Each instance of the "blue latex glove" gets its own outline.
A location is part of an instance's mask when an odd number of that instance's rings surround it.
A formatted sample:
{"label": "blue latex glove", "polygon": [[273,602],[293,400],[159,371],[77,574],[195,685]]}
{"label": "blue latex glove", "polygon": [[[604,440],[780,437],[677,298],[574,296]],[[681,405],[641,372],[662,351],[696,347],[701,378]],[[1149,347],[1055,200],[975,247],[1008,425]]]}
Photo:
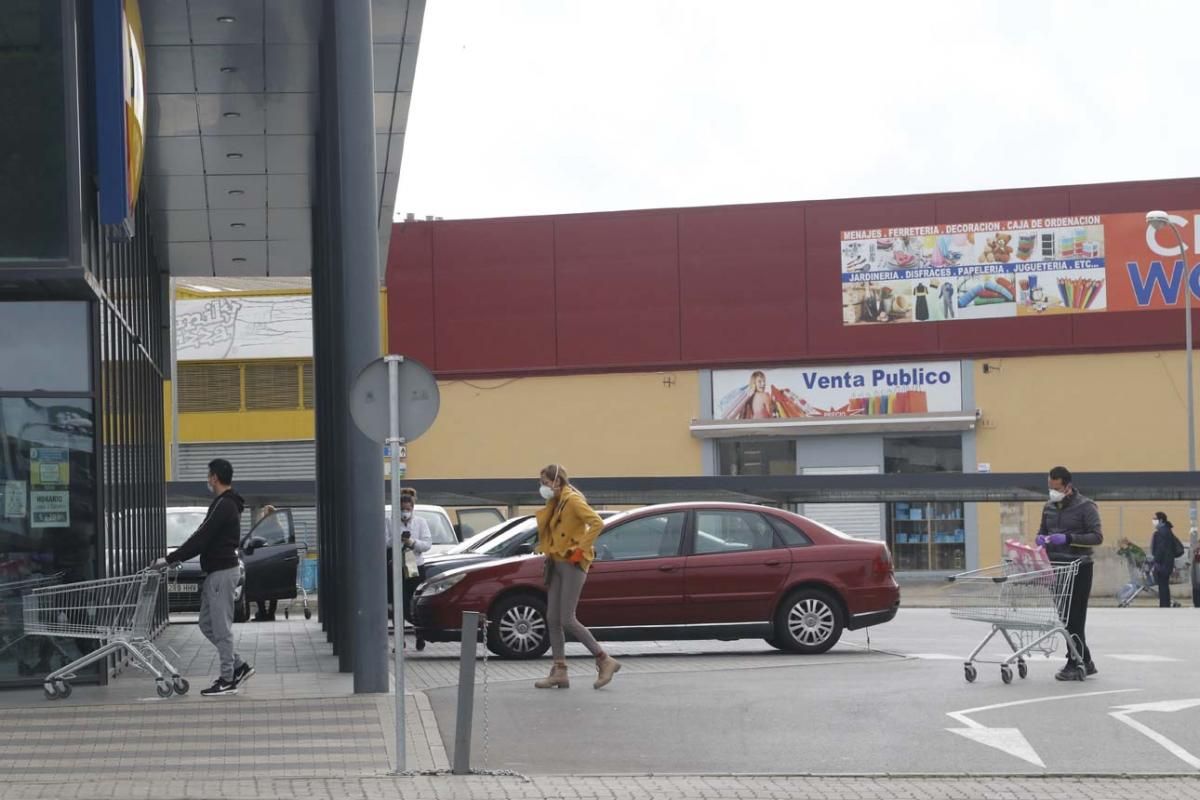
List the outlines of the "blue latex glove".
{"label": "blue latex glove", "polygon": [[1064,533],[1055,533],[1046,537],[1046,543],[1050,545],[1059,546],[1064,545],[1068,543],[1068,535]]}
{"label": "blue latex glove", "polygon": [[1049,536],[1043,535],[1037,535],[1035,541],[1036,545],[1039,547],[1045,547],[1048,537]]}

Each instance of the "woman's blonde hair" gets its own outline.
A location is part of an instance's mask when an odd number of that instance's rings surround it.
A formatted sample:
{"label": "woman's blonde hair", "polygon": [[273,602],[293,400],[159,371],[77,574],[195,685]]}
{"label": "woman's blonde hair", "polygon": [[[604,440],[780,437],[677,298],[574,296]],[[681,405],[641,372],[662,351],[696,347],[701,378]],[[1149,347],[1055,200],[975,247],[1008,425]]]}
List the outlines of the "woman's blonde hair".
{"label": "woman's blonde hair", "polygon": [[566,469],[559,464],[550,464],[541,470],[540,476],[554,483],[561,480],[563,486],[570,486],[572,485]]}

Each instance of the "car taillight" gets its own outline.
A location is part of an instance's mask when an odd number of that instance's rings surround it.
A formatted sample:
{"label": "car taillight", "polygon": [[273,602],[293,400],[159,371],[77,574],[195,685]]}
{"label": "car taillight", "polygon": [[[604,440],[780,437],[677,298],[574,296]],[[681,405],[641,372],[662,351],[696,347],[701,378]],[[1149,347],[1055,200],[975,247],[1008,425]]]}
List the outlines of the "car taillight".
{"label": "car taillight", "polygon": [[874,571],[876,576],[885,577],[893,573],[893,566],[890,552],[886,545],[882,545],[880,549],[879,553],[874,563]]}

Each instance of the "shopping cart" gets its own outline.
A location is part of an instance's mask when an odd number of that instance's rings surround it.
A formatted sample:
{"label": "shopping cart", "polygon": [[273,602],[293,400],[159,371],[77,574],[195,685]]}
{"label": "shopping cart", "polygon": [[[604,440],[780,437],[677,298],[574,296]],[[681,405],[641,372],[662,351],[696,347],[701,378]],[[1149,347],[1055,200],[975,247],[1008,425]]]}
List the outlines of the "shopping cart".
{"label": "shopping cart", "polygon": [[1128,581],[1117,590],[1118,607],[1126,608],[1143,592],[1157,592],[1157,585],[1153,571],[1153,561],[1143,556],[1139,558],[1137,554],[1132,551],[1125,551],[1121,556],[1128,574]]}
{"label": "shopping cart", "polygon": [[43,686],[46,699],[67,698],[71,693],[71,683],[81,669],[123,650],[128,652],[134,666],[155,676],[157,695],[165,698],[174,693],[186,694],[190,688],[188,683],[150,640],[159,593],[165,574],[163,570],[150,569],[131,575],[34,589],[23,596],[23,619],[25,635],[100,640],[103,645],[46,676]]}
{"label": "shopping cart", "polygon": [[[303,579],[303,571],[308,551],[308,544],[302,543],[297,546],[299,557],[297,568],[297,580],[296,587],[298,595],[302,600],[303,613],[306,620],[311,619],[312,612],[309,607],[307,590],[305,589]],[[285,619],[290,619],[290,608],[295,602],[296,598],[291,598],[284,608],[284,613]]]}
{"label": "shopping cart", "polygon": [[[999,663],[1004,684],[1012,683],[1014,662],[1021,678],[1027,678],[1028,666],[1025,657],[1034,651],[1049,657],[1054,653],[1060,636],[1065,640],[1073,663],[1081,662],[1076,644],[1066,630],[1064,621],[1069,617],[1072,588],[1078,572],[1078,562],[1051,565],[1043,569],[1034,569],[1010,562],[953,576],[947,591],[952,600],[951,617],[989,623],[992,629],[964,661],[964,676],[969,683],[977,678],[975,663]],[[998,634],[1003,637],[1012,652],[1000,661],[977,658],[985,647]]]}
{"label": "shopping cart", "polygon": [[[49,671],[38,668],[44,660],[42,652],[34,655],[33,666],[29,666],[21,659],[27,647],[18,647],[27,637],[24,627],[23,612],[23,596],[31,590],[61,583],[63,572],[45,575],[34,575],[18,580],[0,583],[0,655],[16,647],[19,672],[23,674],[35,674],[39,671]],[[50,640],[50,646],[58,653],[64,665],[70,660],[62,646],[55,640]]]}

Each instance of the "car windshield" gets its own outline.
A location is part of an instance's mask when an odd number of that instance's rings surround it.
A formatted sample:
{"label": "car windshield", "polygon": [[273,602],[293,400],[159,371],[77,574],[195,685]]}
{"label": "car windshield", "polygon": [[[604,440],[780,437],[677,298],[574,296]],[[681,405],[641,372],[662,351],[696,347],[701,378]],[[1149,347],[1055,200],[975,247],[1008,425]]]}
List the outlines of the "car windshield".
{"label": "car windshield", "polygon": [[202,509],[198,510],[176,510],[168,511],[166,518],[166,538],[168,547],[175,548],[183,544],[191,534],[195,532],[205,519],[206,511]]}
{"label": "car windshield", "polygon": [[528,537],[532,533],[536,533],[537,527],[536,519],[530,518],[484,544],[473,551],[482,554],[494,554],[502,551],[516,539]]}
{"label": "car windshield", "polygon": [[457,544],[458,540],[452,527],[445,516],[438,512],[418,509],[416,515],[425,520],[431,530],[432,541],[434,545]]}
{"label": "car windshield", "polygon": [[522,519],[532,519],[530,518],[523,518],[519,519],[509,519],[495,525],[467,539],[447,552],[453,554],[458,554],[475,551],[499,533],[520,523]]}

